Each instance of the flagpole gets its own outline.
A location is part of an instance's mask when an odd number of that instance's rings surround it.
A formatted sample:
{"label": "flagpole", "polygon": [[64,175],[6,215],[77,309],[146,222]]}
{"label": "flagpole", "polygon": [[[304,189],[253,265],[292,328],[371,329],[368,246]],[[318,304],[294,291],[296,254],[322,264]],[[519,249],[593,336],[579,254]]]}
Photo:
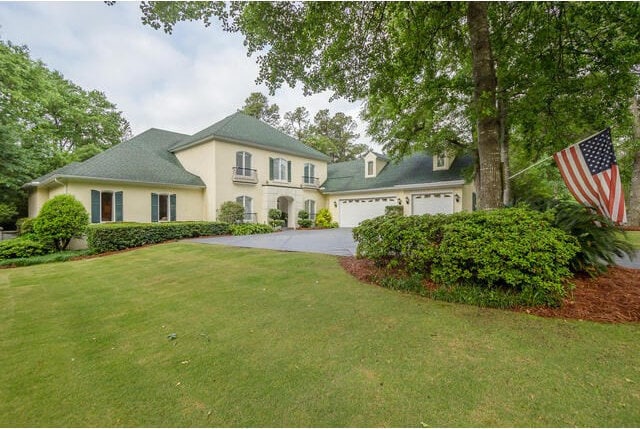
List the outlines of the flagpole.
{"label": "flagpole", "polygon": [[553,158],[553,156],[550,156],[545,158],[514,174],[507,179],[510,180],[528,170],[540,164]]}

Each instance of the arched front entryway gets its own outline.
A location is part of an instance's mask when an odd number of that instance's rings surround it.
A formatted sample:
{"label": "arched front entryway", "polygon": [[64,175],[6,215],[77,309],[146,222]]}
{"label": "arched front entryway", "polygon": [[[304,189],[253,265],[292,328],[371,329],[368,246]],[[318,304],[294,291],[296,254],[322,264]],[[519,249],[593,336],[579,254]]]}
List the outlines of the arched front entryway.
{"label": "arched front entryway", "polygon": [[296,215],[294,214],[293,199],[292,197],[285,196],[281,196],[277,198],[277,208],[284,213],[286,222],[284,227],[295,227]]}

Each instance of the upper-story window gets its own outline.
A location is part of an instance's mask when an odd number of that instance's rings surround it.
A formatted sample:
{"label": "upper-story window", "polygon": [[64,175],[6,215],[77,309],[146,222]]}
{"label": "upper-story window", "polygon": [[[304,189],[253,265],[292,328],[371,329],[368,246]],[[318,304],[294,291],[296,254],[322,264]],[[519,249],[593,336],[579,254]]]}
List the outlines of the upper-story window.
{"label": "upper-story window", "polygon": [[303,183],[306,184],[316,184],[315,169],[315,165],[311,163],[305,163],[304,166],[304,170]]}
{"label": "upper-story window", "polygon": [[291,162],[281,158],[270,159],[271,164],[270,169],[270,179],[277,181],[291,181]]}
{"label": "upper-story window", "polygon": [[439,154],[437,157],[436,161],[436,165],[438,168],[445,167],[446,161],[445,155],[443,154]]}
{"label": "upper-story window", "polygon": [[249,153],[244,151],[236,152],[236,174],[240,176],[248,176],[248,177],[252,175],[252,155]]}
{"label": "upper-story window", "polygon": [[374,174],[374,162],[372,161],[368,161],[367,164],[367,175],[369,176],[373,176]]}

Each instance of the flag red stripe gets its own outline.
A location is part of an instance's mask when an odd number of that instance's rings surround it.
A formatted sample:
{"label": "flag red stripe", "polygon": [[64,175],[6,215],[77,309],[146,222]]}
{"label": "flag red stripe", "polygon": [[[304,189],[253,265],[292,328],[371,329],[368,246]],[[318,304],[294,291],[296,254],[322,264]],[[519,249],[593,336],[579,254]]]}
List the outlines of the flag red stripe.
{"label": "flag red stripe", "polygon": [[[582,186],[583,180],[579,180],[575,173],[576,171],[580,172],[581,168],[580,163],[575,163],[575,167],[571,164],[570,147],[558,153],[560,155],[561,161],[559,165],[562,176],[570,191],[579,202],[592,206],[601,211],[601,207],[597,198],[597,192],[589,190],[588,186],[586,191]],[[587,180],[587,185],[590,184]]]}

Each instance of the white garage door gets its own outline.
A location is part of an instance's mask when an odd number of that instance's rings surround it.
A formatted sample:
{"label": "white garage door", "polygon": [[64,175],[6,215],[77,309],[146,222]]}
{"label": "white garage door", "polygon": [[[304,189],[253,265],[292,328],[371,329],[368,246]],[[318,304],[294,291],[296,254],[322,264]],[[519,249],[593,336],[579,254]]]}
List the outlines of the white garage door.
{"label": "white garage door", "polygon": [[356,227],[361,221],[383,215],[385,214],[385,207],[397,204],[397,199],[394,195],[389,197],[366,198],[352,199],[345,199],[339,200],[339,225],[342,227]]}
{"label": "white garage door", "polygon": [[430,193],[426,194],[416,194],[412,196],[412,214],[416,215],[429,214],[449,214],[453,213],[454,204],[453,202],[454,198],[452,193]]}

